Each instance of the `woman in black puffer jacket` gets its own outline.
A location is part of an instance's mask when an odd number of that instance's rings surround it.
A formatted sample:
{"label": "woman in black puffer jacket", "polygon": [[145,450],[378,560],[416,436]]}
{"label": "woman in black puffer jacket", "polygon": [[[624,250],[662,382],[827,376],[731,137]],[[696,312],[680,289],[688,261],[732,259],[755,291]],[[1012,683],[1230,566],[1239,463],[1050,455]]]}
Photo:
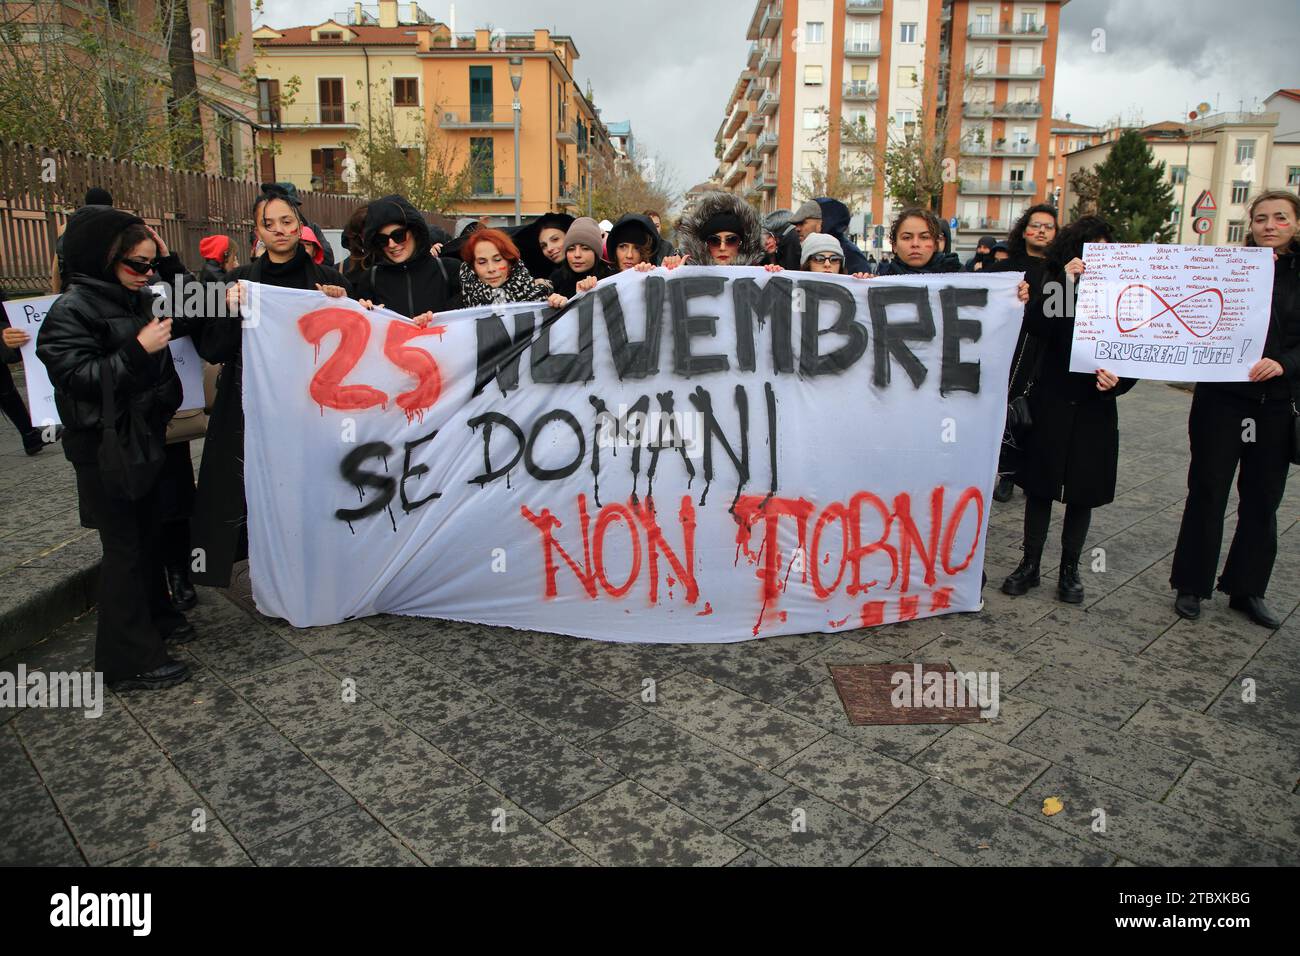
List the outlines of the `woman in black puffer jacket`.
{"label": "woman in black puffer jacket", "polygon": [[428,224],[418,210],[404,198],[394,194],[373,201],[368,205],[363,236],[365,247],[371,251],[371,266],[354,274],[355,296],[364,305],[383,306],[406,317],[432,319],[433,315],[459,308],[459,260],[443,259],[431,254],[432,241]]}
{"label": "woman in black puffer jacket", "polygon": [[[137,217],[111,207],[85,206],[71,217],[64,235],[64,257],[69,278],[68,290],[51,306],[37,339],[37,355],[47,367],[64,427],[63,448],[75,471],[83,526],[97,528],[103,548],[99,587],[95,665],[113,690],[163,688],[187,679],[188,668],[168,655],[167,644],[192,640],[195,631],[171,605],[165,581],[158,500],[167,423],[182,402],[182,387],[168,348],[169,338],[187,331],[155,316],[147,277],[156,270],[165,283],[184,271],[159,237]],[[101,468],[101,441],[128,428],[138,443],[123,451],[131,487],[117,473]],[[113,408],[104,406],[106,392]]]}
{"label": "woman in black puffer jacket", "polygon": [[956,258],[943,252],[940,247],[944,231],[943,224],[933,212],[917,207],[910,207],[901,211],[891,226],[890,237],[893,258],[880,266],[876,274],[880,276],[898,276],[958,272],[961,267]]}

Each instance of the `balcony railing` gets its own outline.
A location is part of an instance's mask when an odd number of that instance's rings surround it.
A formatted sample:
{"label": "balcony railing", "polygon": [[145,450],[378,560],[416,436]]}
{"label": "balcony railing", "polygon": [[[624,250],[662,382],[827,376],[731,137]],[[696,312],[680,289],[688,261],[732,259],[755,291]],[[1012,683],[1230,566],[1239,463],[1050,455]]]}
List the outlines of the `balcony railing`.
{"label": "balcony railing", "polygon": [[585,148],[585,137],[580,137],[578,125],[576,122],[569,126],[563,125],[558,126],[556,132],[556,138],[557,142],[567,144],[576,144],[583,140]]}
{"label": "balcony railing", "polygon": [[750,166],[759,166],[762,162],[762,157],[757,150],[751,147],[744,152],[744,164]]}
{"label": "balcony railing", "polygon": [[756,67],[760,60],[760,45],[756,42],[750,44],[747,60],[747,66],[752,69]]}
{"label": "balcony railing", "polygon": [[779,105],[779,93],[774,90],[767,90],[763,94],[759,102],[759,112],[766,115],[775,112]]}
{"label": "balcony railing", "polygon": [[1045,24],[1018,24],[1009,22],[981,24],[977,22],[968,26],[967,34],[968,38],[991,39],[1025,40],[1046,39],[1049,30]]}
{"label": "balcony railing", "polygon": [[473,130],[498,129],[513,129],[513,112],[510,106],[475,105],[471,106],[451,106],[442,108],[440,126],[444,129]]}
{"label": "balcony railing", "polygon": [[843,90],[843,99],[853,101],[870,101],[878,98],[878,84],[861,81],[852,81],[845,84]]}
{"label": "balcony railing", "polygon": [[961,143],[961,151],[964,155],[977,156],[1011,156],[1036,157],[1039,153],[1039,145],[1035,143],[1017,143],[1011,142],[983,143],[964,139]]}
{"label": "balcony railing", "polygon": [[1045,76],[1045,65],[1026,68],[1015,65],[1009,65],[1005,67],[986,67],[978,68],[973,65],[966,65],[965,74],[970,79],[1030,79],[1041,78]]}
{"label": "balcony railing", "polygon": [[768,169],[763,171],[762,175],[758,183],[759,188],[764,191],[771,191],[776,189],[778,184],[778,175],[776,171]]}
{"label": "balcony railing", "polygon": [[1007,219],[980,217],[978,218],[960,218],[958,224],[959,231],[964,231],[984,233],[1002,233],[1009,232],[1011,224]]}
{"label": "balcony railing", "polygon": [[863,58],[878,57],[881,52],[881,46],[879,40],[849,40],[845,42],[844,52],[847,58]]}
{"label": "balcony railing", "polygon": [[1007,102],[994,103],[984,102],[969,102],[963,103],[963,115],[968,118],[1006,117],[1010,118],[1025,117],[1033,118],[1042,116],[1042,104],[1036,101],[1014,102]]}
{"label": "balcony railing", "polygon": [[760,75],[767,76],[773,75],[779,70],[781,59],[781,48],[779,44],[773,44],[768,49],[763,52],[759,62],[758,70]]}
{"label": "balcony railing", "polygon": [[1036,191],[1036,185],[1034,181],[1024,180],[1008,180],[996,181],[961,179],[959,192],[965,194],[981,194],[1034,195]]}
{"label": "balcony railing", "polygon": [[874,14],[883,12],[884,0],[847,0],[846,7],[848,13],[853,14]]}
{"label": "balcony railing", "polygon": [[757,140],[755,145],[760,153],[772,152],[776,150],[779,143],[778,136],[774,133],[769,131],[762,134]]}
{"label": "balcony railing", "polygon": [[738,136],[730,140],[729,144],[724,150],[723,159],[729,161],[733,161],[744,152],[745,144],[745,140]]}
{"label": "balcony railing", "polygon": [[783,16],[783,10],[781,2],[774,2],[765,13],[760,24],[760,36],[770,38],[779,34]]}
{"label": "balcony railing", "polygon": [[757,133],[762,131],[767,125],[767,119],[762,113],[756,110],[751,116],[746,126],[746,131],[750,133]]}

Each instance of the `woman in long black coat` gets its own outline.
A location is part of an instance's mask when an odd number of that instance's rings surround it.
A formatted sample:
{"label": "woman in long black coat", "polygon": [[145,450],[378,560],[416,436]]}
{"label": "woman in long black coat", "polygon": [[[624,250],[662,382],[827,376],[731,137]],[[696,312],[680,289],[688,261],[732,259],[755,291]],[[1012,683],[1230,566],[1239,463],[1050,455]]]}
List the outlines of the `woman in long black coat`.
{"label": "woman in long black coat", "polygon": [[37,339],[37,354],[49,373],[64,431],[63,451],[75,470],[82,525],[98,530],[103,549],[99,580],[95,664],[112,690],[161,689],[188,679],[188,666],[170,657],[167,646],[192,640],[196,632],[171,605],[165,582],[160,500],[167,423],[181,404],[182,386],[167,345],[174,332],[182,334],[184,321],[157,317],[147,279],[154,271],[166,282],[182,274],[182,267],[157,234],[134,215],[106,206],[85,206],[70,217],[63,246],[68,285],[47,314]]}
{"label": "woman in long black coat", "polygon": [[1042,355],[1038,373],[1028,392],[1032,424],[1025,445],[1023,463],[1014,480],[1026,493],[1023,561],[1003,583],[1002,592],[1018,597],[1039,584],[1039,571],[1054,499],[1066,504],[1057,595],[1067,603],[1083,603],[1084,592],[1077,565],[1089,528],[1092,509],[1114,501],[1119,447],[1116,397],[1133,388],[1137,379],[1121,379],[1102,368],[1090,374],[1069,372],[1077,278],[1084,272],[1083,244],[1114,241],[1108,224],[1096,217],[1083,217],[1062,231],[1049,248],[1043,272],[1045,283],[1032,294],[1025,312],[1025,326],[1030,336],[1038,337]]}
{"label": "woman in long black coat", "polygon": [[[192,569],[192,580],[200,585],[229,587],[233,564],[247,557],[247,508],[244,490],[244,419],[242,399],[242,322],[233,302],[235,295],[244,296],[244,285],[233,286],[228,301],[232,315],[208,318],[193,336],[199,354],[208,362],[223,365],[205,439],[192,524],[192,547],[200,549],[201,560]],[[303,223],[293,202],[274,194],[263,194],[255,205],[253,214],[256,236],[266,248],[266,253],[226,275],[226,281],[247,280],[268,285],[305,290],[316,289],[336,298],[352,294],[348,281],[333,268],[314,263],[299,241]]]}

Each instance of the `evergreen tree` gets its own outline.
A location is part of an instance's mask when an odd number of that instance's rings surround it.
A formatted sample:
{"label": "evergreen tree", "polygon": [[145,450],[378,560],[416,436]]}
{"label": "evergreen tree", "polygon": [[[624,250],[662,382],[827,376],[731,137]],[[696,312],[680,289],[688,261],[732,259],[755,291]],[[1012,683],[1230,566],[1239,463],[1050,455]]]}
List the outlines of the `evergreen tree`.
{"label": "evergreen tree", "polygon": [[1156,163],[1151,149],[1136,130],[1125,131],[1115,143],[1105,161],[1097,167],[1098,189],[1097,213],[1111,225],[1117,241],[1142,243],[1171,241],[1174,235],[1174,225],[1170,220],[1174,205],[1172,184],[1167,179],[1165,162]]}

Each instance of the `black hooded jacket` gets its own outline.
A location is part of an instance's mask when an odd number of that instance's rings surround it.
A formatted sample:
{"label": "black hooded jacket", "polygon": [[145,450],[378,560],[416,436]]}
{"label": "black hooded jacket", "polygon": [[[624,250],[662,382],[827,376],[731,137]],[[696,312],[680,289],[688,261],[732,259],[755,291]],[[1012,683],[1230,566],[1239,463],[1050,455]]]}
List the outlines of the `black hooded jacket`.
{"label": "black hooded jacket", "polygon": [[613,269],[618,271],[617,252],[618,245],[623,242],[639,243],[641,237],[638,233],[643,232],[650,237],[651,244],[651,253],[647,261],[654,265],[662,261],[664,243],[653,223],[648,217],[637,214],[627,214],[620,218],[612,227],[607,238],[606,247]]}
{"label": "black hooded jacket", "polygon": [[847,238],[847,229],[851,218],[849,209],[845,204],[837,200],[826,198],[815,199],[822,209],[822,233],[830,235],[840,243],[844,256],[843,273],[849,275],[869,271],[869,264],[863,252]]}
{"label": "black hooded jacket", "polygon": [[739,266],[762,265],[765,253],[762,243],[762,224],[757,211],[737,195],[719,189],[706,191],[690,212],[683,216],[678,225],[677,232],[681,255],[689,256],[688,265],[709,265],[713,262],[707,246],[706,225],[717,215],[735,216],[741,224],[740,234],[741,242],[734,265]]}
{"label": "black hooded jacket", "polygon": [[575,272],[570,266],[567,261],[552,272],[550,279],[554,292],[571,299],[577,293],[576,286],[578,282],[590,276],[595,276],[598,281],[616,274],[614,268],[597,253],[594,265],[592,269],[582,273]]}
{"label": "black hooded jacket", "polygon": [[436,257],[431,252],[432,240],[427,222],[415,207],[400,195],[388,195],[369,204],[362,238],[367,248],[374,248],[374,241],[381,228],[399,222],[414,234],[415,248],[411,257],[403,263],[393,263],[381,250],[374,253],[374,264],[355,275],[355,296],[411,318],[426,312],[441,313],[457,308],[459,295],[459,261]]}
{"label": "black hooded jacket", "polygon": [[521,258],[531,275],[538,279],[548,279],[558,266],[545,256],[540,247],[540,232],[547,228],[554,228],[566,233],[574,220],[573,216],[562,213],[548,212],[532,222],[508,231],[519,250]]}
{"label": "black hooded jacket", "polygon": [[332,246],[325,238],[323,230],[317,225],[306,219],[302,212],[302,201],[298,194],[296,186],[292,182],[264,183],[261,190],[265,193],[283,194],[293,203],[304,226],[311,229],[316,235],[320,241],[323,254],[323,265],[332,268],[336,265]]}
{"label": "black hooded jacket", "polygon": [[[181,404],[182,388],[168,348],[149,355],[136,338],[141,329],[153,320],[154,294],[147,289],[133,293],[116,280],[108,260],[111,246],[124,229],[143,221],[131,214],[106,206],[85,206],[71,217],[64,235],[64,255],[69,287],[54,303],[42,323],[37,340],[37,355],[46,367],[55,390],[55,403],[65,429],[63,443],[66,458],[75,463],[96,463],[103,424],[103,375],[110,375],[115,404],[129,403],[148,425],[160,451],[165,441],[166,424]],[[185,271],[173,254],[159,261],[158,274],[166,283]],[[189,333],[185,322],[173,321],[173,338]]]}
{"label": "black hooded jacket", "polygon": [[936,252],[925,265],[918,267],[913,267],[905,263],[901,258],[896,255],[890,261],[881,263],[876,274],[880,276],[896,276],[951,273],[961,271],[960,266],[954,255]]}

